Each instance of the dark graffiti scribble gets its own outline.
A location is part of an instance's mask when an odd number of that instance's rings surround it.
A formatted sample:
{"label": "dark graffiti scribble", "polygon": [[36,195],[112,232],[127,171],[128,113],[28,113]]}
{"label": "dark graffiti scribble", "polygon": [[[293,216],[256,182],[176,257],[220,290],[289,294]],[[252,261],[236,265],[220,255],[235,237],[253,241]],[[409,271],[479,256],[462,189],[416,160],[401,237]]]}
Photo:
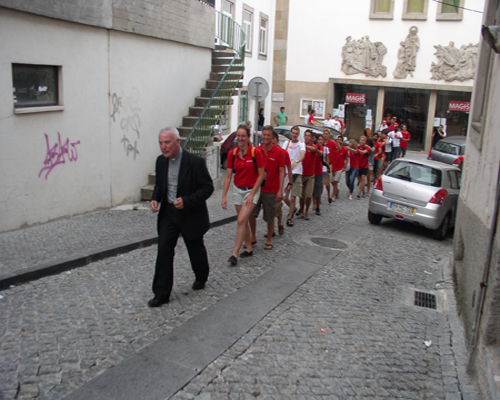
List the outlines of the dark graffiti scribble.
{"label": "dark graffiti scribble", "polygon": [[46,157],[44,163],[45,166],[41,169],[39,173],[39,178],[46,170],[45,180],[48,176],[55,166],[66,163],[66,157],[70,162],[77,161],[78,157],[76,146],[80,144],[80,141],[70,143],[68,137],[62,145],[61,140],[60,134],[58,131],[58,141],[51,148],[49,142],[49,138],[47,134],[43,134],[45,135],[47,149],[46,152]]}

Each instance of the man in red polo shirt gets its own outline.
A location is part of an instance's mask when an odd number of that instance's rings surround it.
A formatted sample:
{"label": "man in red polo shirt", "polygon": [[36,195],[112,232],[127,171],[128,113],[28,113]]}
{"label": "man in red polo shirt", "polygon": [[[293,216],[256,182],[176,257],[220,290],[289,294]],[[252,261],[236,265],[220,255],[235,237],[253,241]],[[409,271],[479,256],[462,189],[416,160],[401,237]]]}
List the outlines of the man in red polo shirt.
{"label": "man in red polo shirt", "polygon": [[318,153],[322,156],[322,152],[318,151],[317,146],[312,143],[312,131],[308,129],[304,134],[304,139],[306,150],[305,156],[302,162],[302,195],[300,199],[300,210],[298,218],[302,218],[308,220],[310,219],[309,210],[313,193],[315,180],[316,168],[316,158]]}
{"label": "man in red polo shirt", "polygon": [[362,196],[364,199],[366,196],[365,190],[366,182],[366,178],[368,174],[369,168],[369,162],[368,160],[371,149],[366,143],[367,139],[365,135],[360,137],[359,145],[357,149],[358,150],[359,166],[359,175],[360,183],[359,192],[357,196],[358,200]]}
{"label": "man in red polo shirt", "polygon": [[339,191],[338,183],[339,183],[342,173],[346,168],[349,158],[348,150],[343,144],[343,137],[339,135],[336,143],[336,147],[332,146],[332,149],[330,153],[330,158],[332,174],[332,202],[338,197]]}
{"label": "man in red polo shirt", "polygon": [[285,158],[281,149],[272,143],[272,139],[274,130],[273,126],[264,126],[262,130],[262,137],[263,143],[256,149],[262,153],[264,160],[264,167],[266,174],[265,184],[261,188],[260,197],[252,212],[250,219],[251,235],[251,241],[256,243],[256,219],[262,207],[264,211],[263,218],[268,227],[267,241],[263,249],[268,250],[273,249],[272,238],[274,231],[274,219],[276,212],[276,206],[283,198],[283,186],[285,171]]}

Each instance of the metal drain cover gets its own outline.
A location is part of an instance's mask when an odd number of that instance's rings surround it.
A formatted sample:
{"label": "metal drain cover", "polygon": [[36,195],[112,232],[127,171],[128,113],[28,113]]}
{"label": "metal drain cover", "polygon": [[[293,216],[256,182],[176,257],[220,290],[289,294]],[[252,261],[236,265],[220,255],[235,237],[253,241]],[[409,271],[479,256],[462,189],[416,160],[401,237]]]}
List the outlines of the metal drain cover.
{"label": "metal drain cover", "polygon": [[414,305],[426,308],[437,309],[436,299],[436,295],[417,291],[415,291]]}
{"label": "metal drain cover", "polygon": [[319,237],[315,237],[310,239],[312,242],[323,247],[327,247],[335,249],[347,249],[348,245],[340,241],[333,239]]}

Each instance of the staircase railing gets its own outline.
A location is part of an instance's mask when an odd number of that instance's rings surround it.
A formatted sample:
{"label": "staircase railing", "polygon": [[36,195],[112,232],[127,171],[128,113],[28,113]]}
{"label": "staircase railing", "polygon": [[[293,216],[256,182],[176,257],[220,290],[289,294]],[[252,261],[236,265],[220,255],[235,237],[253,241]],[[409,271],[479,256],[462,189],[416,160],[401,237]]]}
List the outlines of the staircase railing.
{"label": "staircase railing", "polygon": [[220,44],[222,44],[233,50],[234,56],[230,63],[227,67],[221,79],[183,144],[183,148],[200,156],[213,134],[214,125],[219,125],[226,109],[230,102],[235,90],[243,75],[245,54],[246,35],[241,26],[232,19],[226,15],[216,11],[216,38]]}

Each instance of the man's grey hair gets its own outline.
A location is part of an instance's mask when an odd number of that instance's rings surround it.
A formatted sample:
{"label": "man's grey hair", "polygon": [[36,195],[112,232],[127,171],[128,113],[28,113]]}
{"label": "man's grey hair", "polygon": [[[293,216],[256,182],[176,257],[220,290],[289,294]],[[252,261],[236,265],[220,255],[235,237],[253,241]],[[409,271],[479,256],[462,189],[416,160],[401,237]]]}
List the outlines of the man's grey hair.
{"label": "man's grey hair", "polygon": [[173,135],[176,140],[180,139],[180,135],[178,129],[174,127],[169,126],[162,129],[161,129],[159,133],[168,132],[172,132]]}

